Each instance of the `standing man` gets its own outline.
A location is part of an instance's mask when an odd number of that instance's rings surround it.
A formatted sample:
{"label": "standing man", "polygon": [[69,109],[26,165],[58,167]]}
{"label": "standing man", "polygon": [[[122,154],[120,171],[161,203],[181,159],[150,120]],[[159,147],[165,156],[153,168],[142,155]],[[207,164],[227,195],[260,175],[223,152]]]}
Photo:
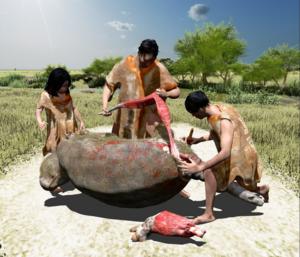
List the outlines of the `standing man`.
{"label": "standing man", "polygon": [[203,174],[205,182],[206,208],[204,214],[194,219],[196,224],[208,222],[215,220],[213,209],[214,199],[216,191],[225,191],[228,185],[235,180],[242,186],[250,191],[256,192],[264,197],[265,202],[268,202],[269,185],[258,186],[262,173],[261,167],[260,167],[257,153],[248,130],[240,115],[232,106],[220,104],[220,105],[211,104],[205,94],[201,91],[197,91],[189,94],[185,101],[186,110],[193,116],[199,119],[206,118],[211,128],[209,133],[199,138],[188,137],[184,140],[189,144],[195,144],[209,140],[214,140],[219,153],[206,162],[199,159],[193,159],[188,156],[182,156],[184,160],[178,160],[179,166],[182,170],[183,174],[189,175],[193,178]]}
{"label": "standing man", "polygon": [[[180,91],[176,83],[164,65],[156,59],[158,52],[158,46],[155,40],[147,39],[142,41],[139,47],[137,56],[129,56],[125,58],[120,62],[116,64],[106,78],[106,82],[103,89],[102,110],[101,114],[108,117],[112,114],[108,110],[108,103],[111,99],[116,89],[120,89],[118,103],[129,100],[141,98],[155,92],[163,98],[175,98],[179,97]],[[115,118],[112,130],[113,133],[124,138],[139,138],[152,137],[156,134],[158,125],[160,120],[155,106],[147,106],[142,109],[119,109]]]}

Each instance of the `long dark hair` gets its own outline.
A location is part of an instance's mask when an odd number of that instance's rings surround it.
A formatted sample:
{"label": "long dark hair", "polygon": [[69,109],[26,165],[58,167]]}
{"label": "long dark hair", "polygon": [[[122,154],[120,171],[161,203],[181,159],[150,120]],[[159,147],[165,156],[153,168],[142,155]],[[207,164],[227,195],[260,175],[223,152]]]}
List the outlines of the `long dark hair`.
{"label": "long dark hair", "polygon": [[[52,96],[58,96],[58,92],[60,88],[61,88],[65,81],[69,81],[68,82],[69,87],[71,86],[71,79],[70,75],[65,69],[61,68],[54,68],[56,69],[52,70],[48,78],[48,80],[45,87],[45,91],[46,91]],[[66,94],[69,94],[70,92],[68,88]]]}

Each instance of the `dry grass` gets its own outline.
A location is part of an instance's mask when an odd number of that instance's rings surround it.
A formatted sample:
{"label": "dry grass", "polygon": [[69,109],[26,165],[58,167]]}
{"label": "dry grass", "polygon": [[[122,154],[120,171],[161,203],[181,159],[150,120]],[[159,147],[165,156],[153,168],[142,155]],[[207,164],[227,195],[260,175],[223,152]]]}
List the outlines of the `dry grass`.
{"label": "dry grass", "polygon": [[[295,104],[285,105],[274,106],[270,105],[265,106],[257,105],[237,105],[252,135],[257,148],[265,164],[272,172],[280,177],[294,190],[299,192],[299,111]],[[0,166],[2,171],[6,170],[8,166],[16,162],[19,157],[32,152],[37,148],[39,151],[45,139],[45,134],[39,131],[34,116],[35,106],[42,89],[18,89],[6,88],[0,90]],[[112,124],[112,117],[105,118],[96,114],[100,111],[101,105],[101,93],[99,90],[94,93],[84,93],[77,89],[72,91],[72,96],[82,115],[88,128],[104,125]],[[207,122],[195,119],[185,111],[183,103],[188,91],[182,89],[182,96],[176,100],[168,100],[172,116],[173,122],[185,122],[201,128],[208,129]],[[116,103],[116,95],[111,105]]]}

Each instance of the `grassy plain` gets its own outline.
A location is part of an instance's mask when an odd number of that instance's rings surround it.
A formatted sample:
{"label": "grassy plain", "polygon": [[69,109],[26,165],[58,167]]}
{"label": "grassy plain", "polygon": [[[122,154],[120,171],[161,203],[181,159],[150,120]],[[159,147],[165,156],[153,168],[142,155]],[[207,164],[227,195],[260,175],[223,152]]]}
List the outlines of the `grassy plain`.
{"label": "grassy plain", "polygon": [[[299,193],[299,183],[300,179],[299,166],[299,112],[298,107],[293,101],[289,104],[279,105],[274,106],[270,105],[236,105],[252,134],[257,149],[261,156],[265,166],[272,173],[278,176],[291,188]],[[0,90],[0,169],[2,173],[8,171],[8,167],[13,164],[19,159],[35,151],[40,151],[41,147],[45,140],[45,132],[41,132],[37,126],[34,115],[36,103],[42,90],[40,89],[24,89],[2,88]],[[112,117],[105,118],[96,114],[100,111],[102,95],[100,89],[92,93],[79,87],[72,90],[71,94],[85,121],[87,128],[112,124]],[[208,129],[207,121],[201,121],[194,118],[187,113],[184,108],[184,99],[190,90],[182,90],[181,98],[174,100],[168,100],[173,122],[184,122],[201,128]],[[212,94],[212,100],[220,101],[220,96]],[[116,95],[111,105],[116,103]]]}

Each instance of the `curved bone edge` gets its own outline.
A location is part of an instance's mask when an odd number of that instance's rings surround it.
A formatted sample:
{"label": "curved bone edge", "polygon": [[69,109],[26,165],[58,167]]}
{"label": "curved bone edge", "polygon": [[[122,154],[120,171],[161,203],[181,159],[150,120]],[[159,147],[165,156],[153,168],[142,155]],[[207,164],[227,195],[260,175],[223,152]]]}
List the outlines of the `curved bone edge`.
{"label": "curved bone edge", "polygon": [[255,192],[248,191],[237,183],[235,182],[233,182],[227,187],[227,191],[234,196],[252,204],[259,206],[261,206],[264,204],[264,200],[262,196]]}

